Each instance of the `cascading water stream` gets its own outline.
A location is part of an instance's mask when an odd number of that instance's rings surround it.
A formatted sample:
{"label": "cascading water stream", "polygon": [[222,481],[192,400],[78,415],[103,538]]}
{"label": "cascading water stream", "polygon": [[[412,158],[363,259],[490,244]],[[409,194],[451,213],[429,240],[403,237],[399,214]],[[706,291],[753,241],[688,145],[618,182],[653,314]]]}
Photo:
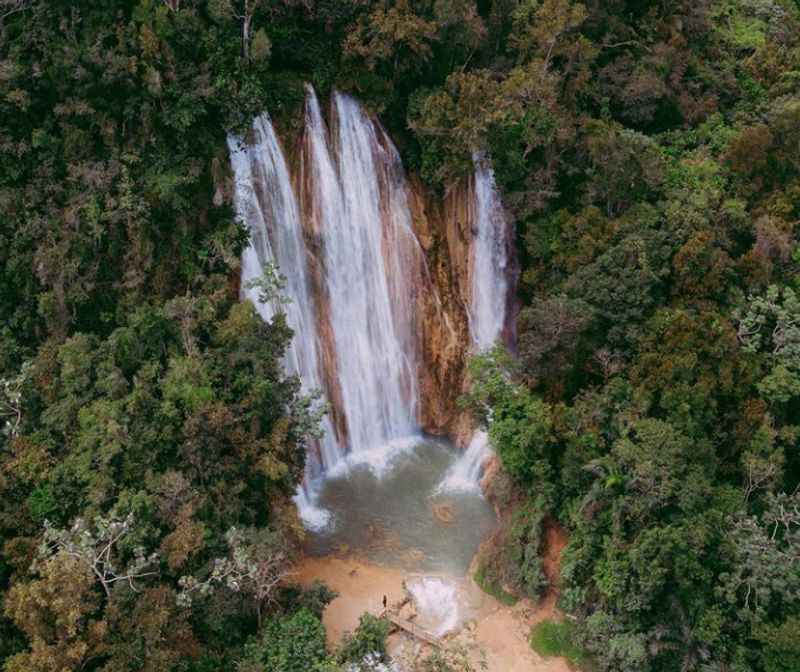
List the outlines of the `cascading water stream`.
{"label": "cascading water stream", "polygon": [[[501,336],[505,324],[508,292],[508,226],[493,173],[488,161],[484,156],[477,154],[472,157],[475,165],[474,182],[474,220],[472,230],[471,281],[468,317],[473,350],[481,351],[492,347]],[[486,432],[477,429],[463,455],[455,462],[438,487],[438,492],[453,491],[478,490],[483,465],[491,452]]]}
{"label": "cascading water stream", "polygon": [[[286,368],[299,376],[305,394],[321,388],[336,405],[336,429],[330,416],[323,418],[323,436],[308,458],[305,482],[297,500],[301,515],[309,527],[318,528],[327,524],[326,513],[314,506],[314,485],[323,474],[344,470],[354,463],[364,463],[380,474],[397,454],[417,443],[418,361],[415,327],[414,283],[424,266],[424,258],[411,226],[404,174],[397,151],[379,125],[366,115],[354,98],[334,92],[334,137],[329,136],[315,93],[308,87],[306,114],[306,154],[302,155],[301,210],[279,142],[267,114],[255,119],[248,140],[231,137],[228,141],[235,182],[235,207],[252,238],[242,257],[242,293],[268,322],[281,310],[295,333],[286,356]],[[259,288],[251,286],[272,265],[286,280],[286,301],[259,302]]]}
{"label": "cascading water stream", "polygon": [[464,452],[453,464],[437,487],[436,493],[480,491],[480,480],[485,460],[491,452],[488,442],[488,434],[482,430],[477,430],[473,435],[467,448]]}
{"label": "cascading water stream", "polygon": [[[303,150],[300,155],[299,199],[295,191],[279,141],[266,114],[255,119],[247,140],[230,137],[228,142],[235,179],[235,207],[250,231],[251,241],[242,258],[242,291],[266,321],[282,310],[295,334],[286,355],[286,368],[299,376],[305,394],[320,389],[333,405],[333,413],[323,419],[323,436],[309,453],[305,483],[296,500],[306,525],[318,529],[327,525],[327,513],[315,506],[315,487],[323,475],[341,474],[355,464],[364,464],[380,476],[397,456],[415,447],[421,438],[418,423],[420,356],[417,292],[430,281],[423,252],[413,230],[407,185],[399,154],[379,124],[368,116],[352,97],[334,91],[332,102],[332,128],[329,132],[313,89],[308,86]],[[490,347],[503,332],[507,294],[507,227],[491,169],[483,157],[475,156],[475,167],[468,321],[474,350]],[[464,490],[476,487],[488,448],[486,434],[479,431],[441,486]],[[259,289],[250,285],[272,265],[286,280],[286,301],[259,302]]]}
{"label": "cascading water stream", "polygon": [[[455,629],[466,616],[459,582],[449,578],[466,572],[476,547],[495,525],[491,507],[475,493],[487,448],[487,434],[477,431],[466,453],[457,460],[447,444],[420,436],[420,389],[427,389],[423,371],[433,337],[424,330],[438,314],[429,306],[443,306],[438,296],[424,294],[436,290],[422,247],[414,232],[410,203],[419,206],[408,186],[398,152],[380,125],[366,114],[353,98],[334,91],[329,131],[313,89],[308,86],[304,129],[294,183],[277,137],[266,114],[256,118],[246,140],[231,137],[228,141],[235,182],[235,208],[250,232],[250,244],[242,256],[242,295],[253,302],[265,322],[282,310],[294,335],[286,354],[285,368],[300,378],[304,394],[321,389],[332,410],[323,420],[323,436],[308,454],[305,482],[295,499],[303,521],[313,532],[307,543],[323,553],[346,545],[387,561],[410,563],[422,570],[444,572],[440,577],[423,577],[408,585],[422,622],[439,634]],[[485,161],[476,158],[471,249],[469,261],[470,299],[467,311],[473,349],[483,349],[494,343],[504,328],[506,297],[506,227],[491,172]],[[273,268],[284,277],[286,301],[260,302],[260,288],[251,284]],[[449,490],[446,503],[429,495]]]}
{"label": "cascading water stream", "polygon": [[[300,378],[303,392],[307,394],[322,388],[318,343],[319,339],[302,233],[300,214],[281,147],[268,117],[263,114],[254,120],[251,131],[252,139],[246,144],[242,138],[228,137],[228,143],[235,182],[235,206],[237,214],[250,230],[250,244],[243,253],[241,277],[243,295],[252,302],[265,321],[270,321],[279,310],[285,312],[287,323],[295,332],[286,354],[285,367]],[[309,526],[318,527],[327,523],[325,513],[312,505],[310,487],[314,479],[340,459],[341,451],[328,416],[323,419],[323,435],[317,446],[318,455],[309,456],[305,482],[297,501],[301,513]],[[276,300],[261,303],[258,289],[252,286],[253,281],[260,279],[269,265],[274,265],[285,278],[287,302]]]}
{"label": "cascading water stream", "polygon": [[343,412],[346,419],[349,450],[347,463],[366,462],[379,471],[385,466],[387,457],[409,443],[405,437],[417,436],[417,359],[411,327],[414,318],[411,303],[410,270],[400,257],[413,236],[407,226],[410,215],[398,206],[393,174],[395,157],[380,141],[376,125],[350,96],[334,92],[336,163],[332,157],[325,124],[313,89],[308,91],[306,123],[310,147],[312,200],[320,214],[321,257],[338,369]]}
{"label": "cascading water stream", "polygon": [[492,347],[500,336],[505,323],[508,288],[507,270],[508,262],[508,227],[493,172],[487,159],[480,155],[475,155],[473,159],[475,166],[474,182],[475,214],[471,280],[471,298],[469,308],[470,331],[474,349],[481,351]]}

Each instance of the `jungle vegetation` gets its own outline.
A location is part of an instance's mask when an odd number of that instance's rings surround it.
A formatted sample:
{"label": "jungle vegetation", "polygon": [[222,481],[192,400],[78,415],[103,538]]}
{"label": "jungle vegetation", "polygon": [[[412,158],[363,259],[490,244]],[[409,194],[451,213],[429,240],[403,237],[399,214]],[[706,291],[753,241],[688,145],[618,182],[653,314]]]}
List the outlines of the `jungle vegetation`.
{"label": "jungle vegetation", "polygon": [[570,535],[559,578],[560,607],[574,619],[571,641],[608,672],[789,672],[800,669],[800,190],[800,1],[778,0],[0,0],[0,664],[5,672],[185,672],[340,669],[382,641],[382,625],[368,620],[340,652],[327,652],[320,617],[330,591],[275,587],[290,563],[299,526],[290,498],[303,472],[305,446],[318,430],[318,406],[279,365],[292,334],[280,314],[268,324],[237,297],[236,266],[247,235],[230,208],[225,137],[265,108],[286,129],[297,125],[307,80],[326,96],[334,86],[357,94],[382,120],[398,143],[408,169],[442,192],[470,171],[473,151],[487,151],[516,231],[521,272],[517,353],[494,350],[471,362],[474,386],[464,403],[493,418],[489,435],[504,467],[495,494],[515,511],[505,547],[481,569],[486,579],[520,595],[537,596],[546,586],[540,563],[544,525],[557,520]]}

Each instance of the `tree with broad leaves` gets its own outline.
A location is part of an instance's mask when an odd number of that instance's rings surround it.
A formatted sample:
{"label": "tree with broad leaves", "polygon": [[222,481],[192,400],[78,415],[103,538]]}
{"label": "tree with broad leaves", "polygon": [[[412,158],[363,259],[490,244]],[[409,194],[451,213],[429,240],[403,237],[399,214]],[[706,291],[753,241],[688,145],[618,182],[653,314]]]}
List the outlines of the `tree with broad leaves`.
{"label": "tree with broad leaves", "polygon": [[730,540],[733,548],[734,563],[731,569],[720,576],[719,596],[737,608],[739,620],[758,625],[781,611],[781,606],[795,604],[800,600],[800,490],[791,495],[784,493],[766,496],[766,508],[761,515],[738,515],[733,517]]}
{"label": "tree with broad leaves", "polygon": [[0,427],[0,434],[12,439],[19,435],[23,420],[23,388],[30,374],[30,363],[25,363],[17,375],[6,378],[0,378]]}
{"label": "tree with broad leaves", "polygon": [[34,0],[0,0],[0,26],[9,17],[17,13],[33,8],[34,4]]}
{"label": "tree with broad leaves", "polygon": [[253,27],[255,14],[265,4],[263,0],[212,0],[211,12],[221,18],[233,18],[240,22],[241,26],[242,46],[242,55],[245,61],[249,62],[253,56],[269,56],[269,42],[265,32],[260,30],[254,32]]}
{"label": "tree with broad leaves", "polygon": [[103,588],[106,597],[110,598],[113,585],[119,582],[126,582],[133,591],[138,591],[135,580],[158,574],[146,568],[157,565],[158,555],[154,553],[147,556],[143,547],[136,547],[133,552],[134,557],[123,566],[120,565],[120,546],[134,531],[134,516],[130,514],[123,518],[113,514],[107,517],[97,516],[92,523],[83,518],[77,518],[69,529],[57,529],[49,521],[45,521],[45,529],[39,551],[39,559],[49,559],[54,556],[71,557],[89,569]]}
{"label": "tree with broad leaves", "polygon": [[64,551],[60,551],[39,563],[36,577],[28,581],[15,582],[6,595],[4,602],[4,612],[28,638],[28,648],[5,659],[4,672],[47,672],[85,669],[89,663],[105,655],[108,649],[108,624],[105,618],[97,616],[101,600],[92,573],[84,561]]}
{"label": "tree with broad leaves", "polygon": [[225,536],[230,550],[228,557],[214,559],[211,573],[202,581],[193,576],[183,576],[180,580],[182,591],[178,597],[180,605],[188,606],[192,605],[192,594],[196,593],[203,597],[209,595],[216,586],[222,586],[233,592],[248,595],[254,603],[259,628],[261,627],[265,606],[276,598],[278,587],[292,574],[286,540],[280,533],[269,529],[246,529],[231,528]]}
{"label": "tree with broad leaves", "polygon": [[748,305],[734,316],[738,323],[738,338],[744,350],[750,353],[764,353],[772,364],[771,370],[758,386],[763,395],[772,402],[785,403],[800,395],[800,297],[791,287],[771,285],[763,296],[749,296]]}

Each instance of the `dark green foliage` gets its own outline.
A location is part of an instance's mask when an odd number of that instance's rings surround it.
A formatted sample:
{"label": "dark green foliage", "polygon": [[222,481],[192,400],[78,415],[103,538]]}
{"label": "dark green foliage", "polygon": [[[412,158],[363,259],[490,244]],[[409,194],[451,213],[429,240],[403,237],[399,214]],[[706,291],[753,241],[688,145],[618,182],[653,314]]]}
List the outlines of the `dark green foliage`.
{"label": "dark green foliage", "polygon": [[536,599],[542,596],[547,583],[543,570],[542,555],[543,547],[542,540],[544,529],[544,512],[541,499],[516,510],[512,518],[508,551],[509,569],[511,580],[516,592],[531,599]]}
{"label": "dark green foliage", "polygon": [[[1,655],[9,670],[69,669],[164,670],[196,664],[198,670],[228,668],[258,621],[250,594],[226,589],[178,608],[179,579],[186,575],[205,582],[212,560],[227,553],[226,533],[233,527],[280,537],[283,550],[290,555],[297,530],[290,498],[303,471],[306,441],[316,426],[313,405],[299,396],[299,382],[283,373],[282,356],[292,334],[281,317],[265,325],[250,305],[239,303],[233,279],[246,235],[231,213],[225,137],[267,106],[275,118],[292,113],[302,101],[304,75],[285,66],[292,50],[285,36],[316,20],[283,6],[278,17],[266,3],[252,2],[252,32],[246,40],[232,3],[147,0],[136,2],[64,3],[27,0],[0,9],[0,54],[3,90],[0,100],[0,314],[0,422],[14,421],[0,437],[0,536],[4,541],[0,563],[0,592],[13,585],[18,595],[49,594],[60,577],[75,573],[56,558],[49,569],[30,567],[45,520],[64,528],[80,517],[134,514],[137,525],[115,561],[125,566],[139,548],[160,555],[156,574],[142,578],[144,591],[135,594],[121,581],[107,600],[97,586],[64,599],[77,620],[70,634],[52,634],[31,601],[31,618],[8,602],[0,627]],[[330,596],[318,591],[309,605],[319,614]],[[328,39],[321,31],[315,57]],[[255,544],[256,556],[268,546]]]}
{"label": "dark green foliage", "polygon": [[301,609],[292,615],[271,620],[266,624],[261,642],[257,645],[251,647],[250,656],[255,657],[263,669],[272,672],[308,672],[327,659],[326,649],[325,630],[318,616],[305,609]]}
{"label": "dark green foliage", "polygon": [[757,638],[762,646],[762,661],[764,672],[786,672],[797,668],[800,664],[800,619],[796,617],[790,617],[784,622],[778,625],[763,626],[756,634]]}
{"label": "dark green foliage", "polygon": [[328,604],[336,598],[338,594],[321,581],[315,580],[309,587],[304,589],[299,586],[286,586],[281,597],[281,602],[285,604],[287,609],[306,609],[321,619],[324,611]]}
{"label": "dark green foliage", "polygon": [[463,401],[482,417],[490,407],[493,415],[488,433],[493,445],[502,457],[505,468],[516,481],[525,484],[537,480],[546,484],[552,464],[552,424],[551,409],[524,386],[509,381],[511,363],[500,347],[472,359],[470,363],[470,374],[473,381],[473,388]]}
{"label": "dark green foliage", "polygon": [[496,534],[490,545],[491,550],[484,553],[474,577],[477,584],[486,592],[505,604],[514,604],[521,596],[534,600],[542,597],[547,584],[542,559],[545,517],[544,499],[540,497],[520,506],[514,511],[509,526]]}
{"label": "dark green foliage", "polygon": [[[800,7],[781,0],[652,3],[543,1],[514,3],[508,21],[491,24],[509,39],[481,93],[492,103],[470,108],[469,78],[484,72],[485,62],[416,100],[410,114],[425,153],[449,146],[435,172],[446,178],[463,170],[459,148],[488,147],[507,207],[516,219],[522,273],[517,362],[496,353],[480,356],[472,366],[473,388],[465,400],[481,419],[491,417],[490,438],[516,488],[517,509],[524,518],[533,499],[569,528],[570,540],[560,566],[561,605],[575,617],[574,641],[593,654],[600,670],[786,670],[797,664],[791,637],[800,609],[795,552],[791,550],[798,529],[794,505],[800,474],[797,450],[800,392],[793,316],[800,275],[797,234],[800,175],[795,147],[800,57]],[[482,576],[513,586],[500,571],[499,552],[483,558]],[[518,558],[525,557],[529,536],[513,546]],[[775,522],[782,501],[785,522]]]}
{"label": "dark green foliage", "polygon": [[585,301],[594,309],[603,329],[607,332],[606,340],[611,345],[617,347],[624,345],[636,337],[637,328],[663,300],[664,289],[663,280],[667,275],[670,248],[666,235],[660,232],[644,230],[627,236],[609,248],[592,263],[578,270],[566,285],[570,294]]}
{"label": "dark green foliage", "polygon": [[376,617],[366,612],[360,617],[357,629],[352,633],[347,633],[337,654],[337,658],[340,663],[359,663],[369,654],[375,654],[379,660],[386,660],[386,639],[389,633],[391,624],[388,620]]}
{"label": "dark green foliage", "polygon": [[[63,526],[79,516],[94,516],[112,510],[133,515],[137,523],[130,542],[120,547],[119,563],[134,554],[133,544],[158,553],[162,564],[158,574],[165,607],[178,608],[173,588],[184,574],[206,575],[208,562],[225,548],[225,532],[233,526],[279,527],[282,537],[294,534],[287,520],[288,500],[303,469],[305,441],[315,421],[297,395],[298,381],[284,376],[279,362],[290,334],[279,316],[272,324],[263,323],[250,303],[235,303],[224,291],[194,296],[188,295],[159,306],[142,306],[105,338],[76,333],[62,344],[45,346],[33,363],[33,383],[27,398],[24,431],[10,443],[9,463],[16,468],[2,483],[5,505],[0,512],[3,529],[36,535],[45,518]],[[195,617],[209,648],[227,647],[249,631],[253,614],[244,585],[227,607],[201,601],[196,603]],[[105,610],[109,628],[123,628],[145,608],[121,582]],[[130,654],[127,631],[114,631],[100,648],[115,671]],[[28,563],[20,558],[17,586],[23,587]],[[284,537],[278,545],[286,552],[292,544]],[[28,490],[27,500],[7,495]],[[191,627],[179,635],[193,642]],[[255,546],[253,561],[258,563],[261,546]],[[321,611],[326,596],[313,599]],[[31,637],[37,630],[24,626]]]}

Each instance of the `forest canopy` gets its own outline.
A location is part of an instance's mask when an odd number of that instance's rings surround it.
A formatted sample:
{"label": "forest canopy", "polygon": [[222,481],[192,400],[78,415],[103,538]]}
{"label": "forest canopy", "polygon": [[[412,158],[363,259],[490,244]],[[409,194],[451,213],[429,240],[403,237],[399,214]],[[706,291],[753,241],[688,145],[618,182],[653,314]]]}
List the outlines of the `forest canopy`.
{"label": "forest canopy", "polygon": [[290,500],[303,473],[306,447],[318,430],[319,406],[280,365],[292,334],[281,315],[266,323],[239,297],[235,274],[247,234],[232,212],[225,138],[266,108],[285,130],[299,126],[306,81],[326,97],[335,87],[355,94],[379,116],[399,146],[406,166],[441,194],[471,171],[474,152],[487,152],[516,232],[521,272],[517,352],[490,351],[471,362],[473,388],[464,402],[485,418],[491,410],[490,440],[503,465],[502,495],[515,512],[505,547],[483,569],[520,595],[537,596],[546,586],[539,563],[543,524],[558,520],[570,534],[559,581],[562,609],[575,619],[575,638],[601,671],[789,672],[800,668],[800,254],[800,8],[798,0],[584,0],[0,0],[0,664],[5,672],[280,670],[334,670],[381,636],[381,624],[367,621],[345,651],[328,653],[319,615],[331,594],[271,588],[290,562],[300,527]]}

